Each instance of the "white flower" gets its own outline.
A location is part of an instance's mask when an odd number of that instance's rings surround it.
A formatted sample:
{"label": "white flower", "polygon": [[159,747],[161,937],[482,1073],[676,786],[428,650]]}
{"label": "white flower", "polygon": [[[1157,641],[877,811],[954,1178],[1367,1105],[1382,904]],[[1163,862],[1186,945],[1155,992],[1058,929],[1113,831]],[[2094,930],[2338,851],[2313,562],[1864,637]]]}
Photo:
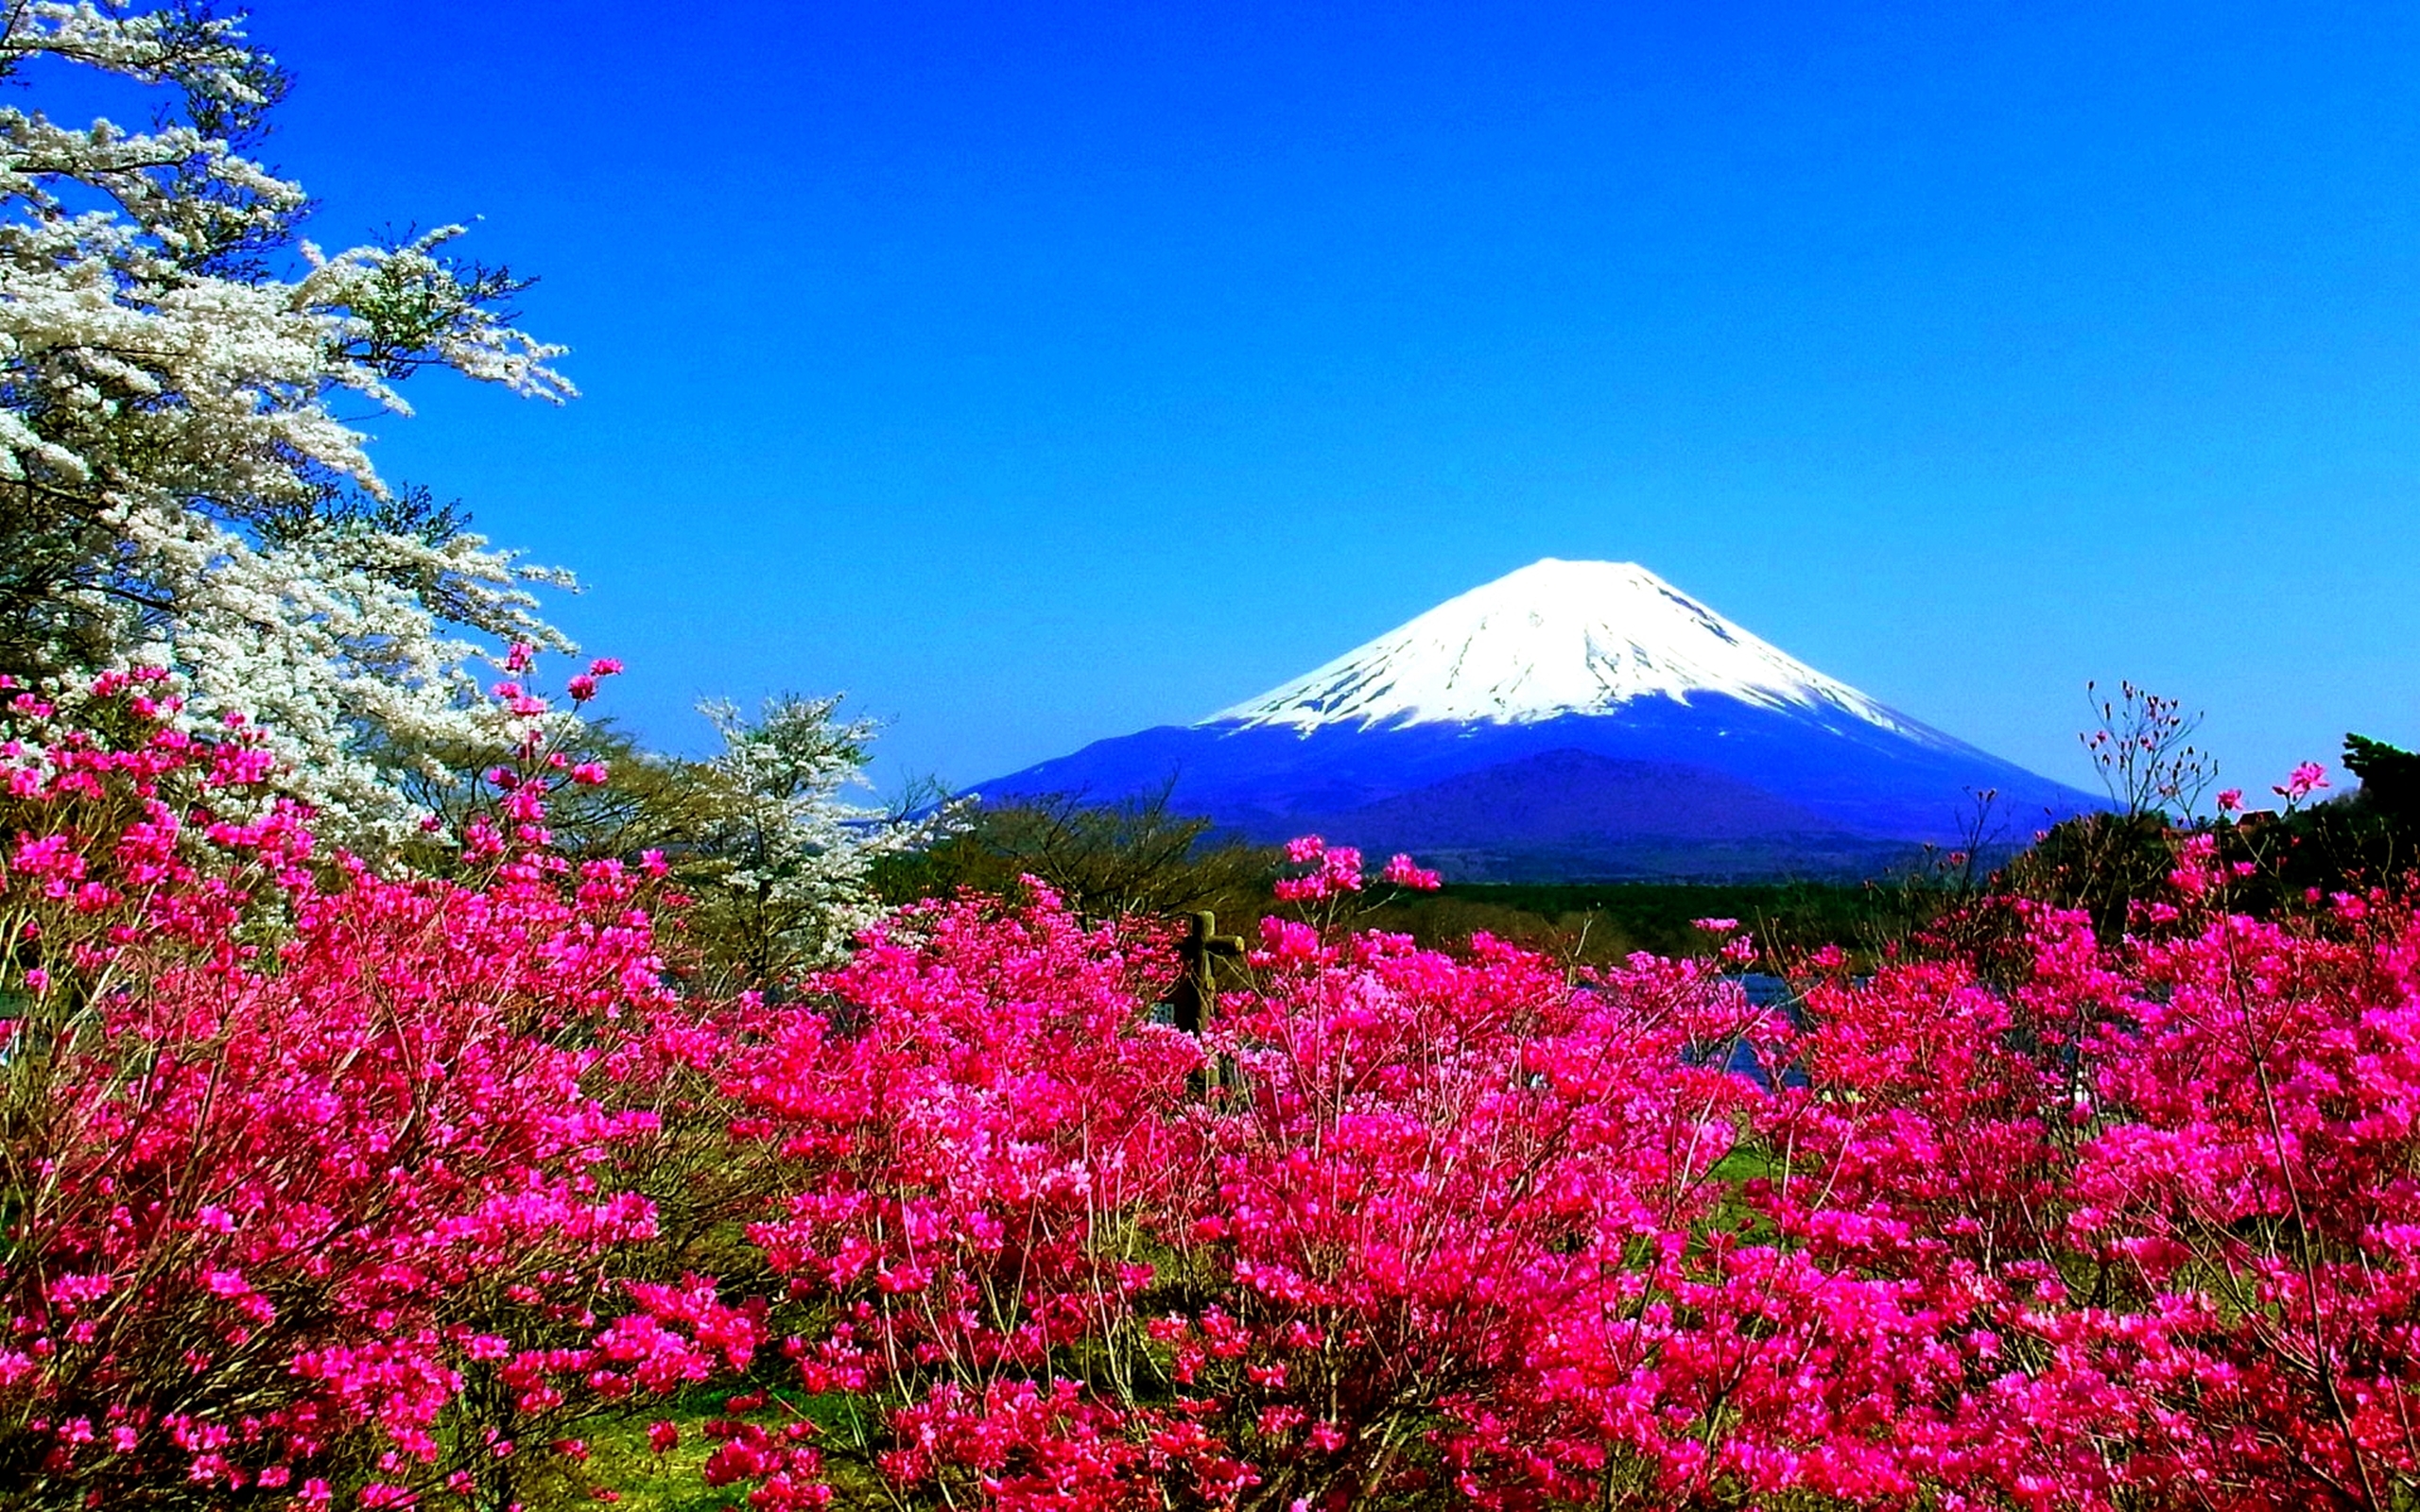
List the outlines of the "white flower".
{"label": "white flower", "polygon": [[414,816],[380,753],[494,738],[470,668],[499,644],[569,644],[541,618],[532,590],[570,579],[519,560],[381,479],[343,409],[409,414],[397,386],[433,366],[554,402],[574,392],[549,363],[562,352],[512,326],[502,307],[524,283],[455,255],[458,226],[328,254],[298,238],[306,194],[244,154],[285,85],[273,61],[229,21],[175,9],[130,15],[89,3],[26,3],[0,11],[0,75],[70,63],[116,74],[184,103],[184,118],[135,131],[103,121],[71,128],[12,104],[0,109],[0,671],[41,677],[156,662],[180,674],[198,722],[235,709],[256,716],[332,836],[365,846],[406,832]]}

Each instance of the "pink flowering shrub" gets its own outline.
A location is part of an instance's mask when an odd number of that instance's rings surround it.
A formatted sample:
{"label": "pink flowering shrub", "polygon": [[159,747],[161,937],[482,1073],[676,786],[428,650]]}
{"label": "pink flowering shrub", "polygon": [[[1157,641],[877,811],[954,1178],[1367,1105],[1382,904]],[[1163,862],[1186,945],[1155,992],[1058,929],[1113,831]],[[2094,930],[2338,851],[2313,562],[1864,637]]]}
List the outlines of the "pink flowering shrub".
{"label": "pink flowering shrub", "polygon": [[2173,903],[2144,909],[2138,933],[2112,945],[2095,939],[2083,914],[2013,902],[2027,957],[1989,973],[1959,958],[1892,965],[1863,983],[1834,973],[1810,985],[1797,1057],[1807,1079],[1758,1101],[1754,1124],[1771,1168],[1741,1191],[1772,1251],[1824,1274],[1841,1302],[1863,1292],[1892,1351],[1853,1371],[1841,1354],[1797,1353],[1790,1400],[1770,1401],[1766,1422],[1810,1421],[1811,1386],[1856,1385],[1867,1403],[1863,1433],[1762,1446],[1739,1484],[1779,1490],[1806,1481],[1844,1446],[1867,1451],[1860,1484],[1891,1503],[1934,1494],[1946,1503],[2077,1507],[2406,1506],[2420,1486],[2412,1332],[2420,1315],[2411,1225],[2420,1213],[2420,1143],[2411,1116],[2420,1084],[2420,924],[2409,906],[2350,897],[2307,918],[2256,921],[2224,906],[2235,875],[2200,841],[2182,846]]}
{"label": "pink flowering shrub", "polygon": [[[753,1335],[711,1297],[689,1308],[614,1283],[654,1235],[651,1204],[613,1181],[613,1153],[653,1128],[614,1082],[644,1017],[665,1007],[639,878],[608,862],[573,870],[483,823],[465,841],[465,881],[389,880],[315,849],[301,813],[259,797],[267,764],[241,728],[214,743],[178,734],[154,679],[110,677],[96,685],[74,726],[30,696],[15,699],[21,736],[6,745],[9,839],[0,862],[0,984],[12,989],[0,1086],[0,1484],[39,1503],[120,1504],[174,1486],[202,1504],[269,1494],[324,1502],[335,1485],[372,1505],[431,1489],[502,1506],[516,1458],[546,1447],[554,1423],[595,1400],[671,1387],[746,1360]],[[527,799],[502,816],[517,829],[539,821]],[[534,745],[518,794],[544,786]]]}
{"label": "pink flowering shrub", "polygon": [[1326,941],[1301,925],[1265,924],[1257,989],[1232,1009],[1218,1041],[1241,1070],[1239,1095],[1192,1126],[1204,1192],[1164,1222],[1187,1305],[1164,1327],[1179,1389],[1219,1409],[1208,1417],[1243,1453],[1275,1503],[1426,1500],[1454,1505],[1489,1493],[1490,1481],[1470,1473],[1569,1330],[1652,1289],[1660,1242],[1711,1223],[1727,1190],[1716,1170],[1732,1154],[1754,1083],[1727,1073],[1704,1046],[1771,1032],[1762,1015],[1695,964],[1644,960],[1607,979],[1575,986],[1554,962],[1478,937],[1468,955],[1443,955],[1380,934]]}
{"label": "pink flowering shrub", "polygon": [[[1085,934],[1045,902],[1027,913],[972,902],[913,915],[823,986],[810,1059],[751,1074],[752,1138],[847,1152],[798,1175],[783,1219],[753,1230],[791,1280],[771,1318],[804,1390],[850,1400],[849,1475],[919,1504],[1234,1505],[2263,1507],[2408,1505],[2420,1480],[2413,1422],[2420,930],[2409,908],[2375,896],[2266,923],[2227,910],[2235,872],[2188,843],[2163,902],[2125,940],[2097,940],[2082,914],[2006,900],[2007,937],[1985,956],[1918,952],[1862,980],[1832,951],[1806,963],[1797,1021],[1754,1012],[1713,971],[1754,949],[1728,919],[1713,963],[1649,960],[1594,980],[1484,938],[1459,955],[1272,919],[1201,1050],[1227,1069],[1207,1095],[1185,1095],[1189,1053],[1148,1022],[1146,987],[1170,965],[1115,930]],[[1739,1045],[1778,1076],[1724,1071]],[[1305,847],[1317,878],[1358,870]]]}
{"label": "pink flowering shrub", "polygon": [[[1163,940],[1079,925],[1045,893],[1023,908],[973,900],[905,913],[816,988],[824,1005],[776,1015],[731,1066],[735,1139],[777,1154],[778,1198],[747,1230],[784,1286],[771,1316],[800,1391],[863,1404],[817,1418],[821,1454],[918,1503],[986,1498],[1004,1505],[1287,1504],[1294,1499],[1465,1495],[1456,1448],[1485,1431],[1571,1312],[1602,1303],[1601,1277],[1650,1236],[1684,1234],[1714,1214],[1728,1190],[1717,1177],[1754,1087],[1694,1050],[1764,1026],[1740,997],[1691,964],[1651,963],[1583,991],[1544,959],[1492,943],[1456,958],[1379,935],[1330,939],[1305,925],[1273,920],[1207,1047],[1150,1022],[1147,1005],[1171,967]],[[1207,1050],[1232,1071],[1207,1102],[1189,1090]],[[796,1454],[747,1459],[775,1474],[797,1468]]]}
{"label": "pink flowering shrub", "polygon": [[[1202,1058],[1189,1038],[1150,1022],[1142,1007],[1168,973],[1166,944],[1115,928],[1082,928],[1036,883],[1039,902],[1020,909],[980,901],[907,911],[870,937],[848,966],[815,984],[820,1006],[763,1011],[733,1040],[724,1081],[737,1159],[765,1158],[768,1195],[746,1230],[777,1284],[795,1386],[863,1400],[827,1435],[829,1452],[898,1486],[1015,1500],[1078,1482],[1100,1491],[1162,1476],[1225,1486],[1235,1470],[1165,1408],[1148,1407],[1138,1297],[1156,1274],[1140,1217],[1176,1205],[1180,1135],[1191,1116],[1186,1079]],[[779,1474],[799,1465],[798,1452],[729,1455],[726,1466]],[[1105,1397],[1076,1378],[1095,1375],[1114,1383]]]}
{"label": "pink flowering shrub", "polygon": [[[1284,848],[1288,864],[1309,868],[1302,874],[1279,879],[1272,888],[1277,901],[1303,904],[1332,903],[1349,895],[1362,893],[1367,885],[1361,852],[1356,848],[1329,845],[1322,836],[1313,835],[1295,838]],[[1419,867],[1409,854],[1397,853],[1382,868],[1378,880],[1391,886],[1414,891],[1437,890],[1443,883],[1439,872]]]}
{"label": "pink flowering shrub", "polygon": [[[1154,1011],[1179,966],[1165,924],[1083,925],[1042,886],[1014,903],[971,897],[898,911],[785,1002],[685,1000],[663,986],[651,862],[570,864],[548,849],[546,795],[610,776],[552,758],[533,732],[441,878],[387,876],[314,845],[306,815],[262,798],[267,759],[238,721],[212,741],[177,734],[158,679],[112,676],[71,710],[15,698],[0,869],[0,1502],[35,1506],[264,1503],[507,1506],[584,1490],[588,1435],[619,1433],[736,1505],[1163,1507],[2401,1508],[2420,1486],[2420,917],[2395,893],[2339,894],[2262,918],[2236,906],[2258,879],[2206,834],[2169,842],[2171,869],[2117,938],[2054,903],[1998,898],[1860,977],[1837,950],[1796,963],[1790,1009],[1757,1009],[1724,974],[1759,958],[1735,919],[1704,919],[1708,956],[1589,973],[1482,936],[1453,953],[1337,923],[1369,882],[1352,850],[1300,841],[1288,897],[1308,918],[1267,919],[1198,1039]],[[496,695],[536,731],[545,702],[517,679]],[[1435,879],[1400,856],[1376,880],[1416,888]]]}

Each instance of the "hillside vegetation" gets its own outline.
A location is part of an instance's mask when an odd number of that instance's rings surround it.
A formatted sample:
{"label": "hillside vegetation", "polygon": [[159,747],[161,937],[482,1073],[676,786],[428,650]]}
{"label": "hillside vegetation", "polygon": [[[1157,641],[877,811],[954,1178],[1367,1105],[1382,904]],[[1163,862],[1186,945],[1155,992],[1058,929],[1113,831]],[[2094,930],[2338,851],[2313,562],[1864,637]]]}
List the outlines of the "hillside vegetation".
{"label": "hillside vegetation", "polygon": [[[2420,1490],[2409,1333],[2419,1322],[2420,915],[2399,886],[2292,891],[2311,829],[2387,843],[2382,804],[2167,831],[2114,818],[1972,890],[1927,881],[1927,913],[1872,947],[1768,948],[1735,917],[1699,916],[1685,952],[1599,964],[1479,936],[1448,950],[1362,926],[1366,902],[1433,896],[1434,874],[1303,839],[1278,862],[1271,914],[1232,946],[1187,954],[1161,917],[1085,918],[1040,880],[898,907],[831,966],[726,993],[750,958],[692,919],[667,856],[567,853],[548,820],[614,784],[533,733],[468,807],[441,869],[382,871],[318,845],[258,735],[186,736],[166,673],[105,674],[72,704],[13,696],[0,912],[8,1032],[0,1066],[1,1505],[567,1505],[624,1498],[653,1506],[1927,1506],[2145,1508],[2407,1505]],[[1214,994],[1200,1034],[1165,1022],[1182,974]],[[2119,840],[2166,871],[2078,869]],[[1784,1001],[1751,1000],[1733,980],[1749,970],[1784,977]],[[1629,916],[1668,929],[1684,889]]]}
{"label": "hillside vegetation", "polygon": [[567,652],[533,595],[565,580],[473,535],[460,509],[379,475],[356,424],[430,369],[554,401],[572,389],[510,308],[525,279],[461,256],[457,226],[330,252],[303,239],[311,199],[258,156],[286,82],[270,56],[211,9],[31,1],[0,10],[0,74],[33,100],[73,68],[146,99],[141,129],[0,111],[0,1512],[715,1507],[1265,1512],[1392,1508],[1942,1512],[2386,1512],[2420,1503],[2420,918],[2412,877],[2420,757],[2355,736],[2350,796],[2306,764],[2262,813],[2212,784],[2174,705],[2124,687],[2085,739],[2111,799],[2006,859],[1967,846],[1865,885],[1450,887],[1420,861],[1303,836],[1254,849],[1170,803],[854,804],[872,730],[821,697],[709,707],[717,748],[696,759],[653,754],[592,713],[621,665]]}

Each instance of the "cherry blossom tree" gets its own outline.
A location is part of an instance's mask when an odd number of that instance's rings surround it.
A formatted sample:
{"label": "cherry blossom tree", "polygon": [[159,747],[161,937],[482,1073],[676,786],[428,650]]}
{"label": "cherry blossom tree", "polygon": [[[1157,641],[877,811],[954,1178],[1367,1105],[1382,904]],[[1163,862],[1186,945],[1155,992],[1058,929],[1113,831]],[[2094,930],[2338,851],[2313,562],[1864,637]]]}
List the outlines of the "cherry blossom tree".
{"label": "cherry blossom tree", "polygon": [[778,988],[809,970],[835,964],[856,933],[879,917],[868,874],[876,859],[920,847],[950,832],[961,817],[956,805],[945,805],[920,816],[899,816],[849,801],[848,789],[864,784],[863,768],[875,723],[838,717],[839,697],[784,695],[768,700],[752,719],[729,701],[713,700],[700,707],[723,742],[721,751],[704,761],[682,764],[676,779],[698,796],[696,816],[671,848],[675,880],[693,903],[685,921],[712,991]]}
{"label": "cherry blossom tree", "polygon": [[[38,0],[0,11],[0,75],[29,91],[0,110],[0,669],[28,682],[147,664],[171,670],[198,726],[239,709],[257,720],[324,833],[358,844],[401,833],[412,816],[377,752],[490,741],[471,669],[484,642],[562,647],[531,591],[569,581],[471,533],[458,510],[380,477],[353,415],[411,413],[399,386],[434,368],[556,403],[574,391],[550,364],[562,352],[517,329],[511,302],[528,281],[462,256],[454,224],[335,251],[303,238],[307,195],[256,156],[288,81],[271,56],[204,2],[150,9]],[[154,96],[148,126],[54,120],[38,103],[72,69],[110,76]]]}

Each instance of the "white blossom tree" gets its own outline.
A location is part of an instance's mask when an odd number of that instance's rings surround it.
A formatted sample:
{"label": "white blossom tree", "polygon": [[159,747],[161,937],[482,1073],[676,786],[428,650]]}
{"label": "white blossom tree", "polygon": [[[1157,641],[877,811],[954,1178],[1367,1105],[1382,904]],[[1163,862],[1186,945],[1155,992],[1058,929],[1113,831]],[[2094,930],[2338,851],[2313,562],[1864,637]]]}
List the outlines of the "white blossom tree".
{"label": "white blossom tree", "polygon": [[161,107],[145,128],[55,122],[41,111],[0,104],[0,671],[29,681],[134,662],[166,665],[184,680],[197,720],[240,709],[264,724],[325,828],[358,845],[399,831],[411,813],[380,752],[457,747],[487,738],[472,670],[486,644],[568,647],[540,614],[532,589],[569,581],[469,533],[457,511],[381,480],[345,411],[408,415],[399,384],[423,369],[444,369],[548,402],[574,392],[550,363],[562,352],[516,328],[510,302],[527,282],[459,256],[456,225],[329,253],[302,237],[306,195],[254,157],[287,80],[270,57],[200,0],[139,12],[118,5],[12,0],[0,10],[0,75],[36,96],[60,69],[94,69],[147,88]]}
{"label": "white blossom tree", "polygon": [[845,791],[862,783],[873,721],[838,718],[838,698],[787,695],[769,699],[752,721],[726,700],[700,706],[721,739],[721,751],[689,769],[688,784],[705,796],[704,815],[678,860],[676,875],[700,903],[690,921],[730,975],[723,988],[779,986],[839,957],[853,935],[876,917],[868,873],[877,857],[925,846],[955,830],[962,816],[957,805],[942,805],[920,816],[887,814],[847,802]]}

